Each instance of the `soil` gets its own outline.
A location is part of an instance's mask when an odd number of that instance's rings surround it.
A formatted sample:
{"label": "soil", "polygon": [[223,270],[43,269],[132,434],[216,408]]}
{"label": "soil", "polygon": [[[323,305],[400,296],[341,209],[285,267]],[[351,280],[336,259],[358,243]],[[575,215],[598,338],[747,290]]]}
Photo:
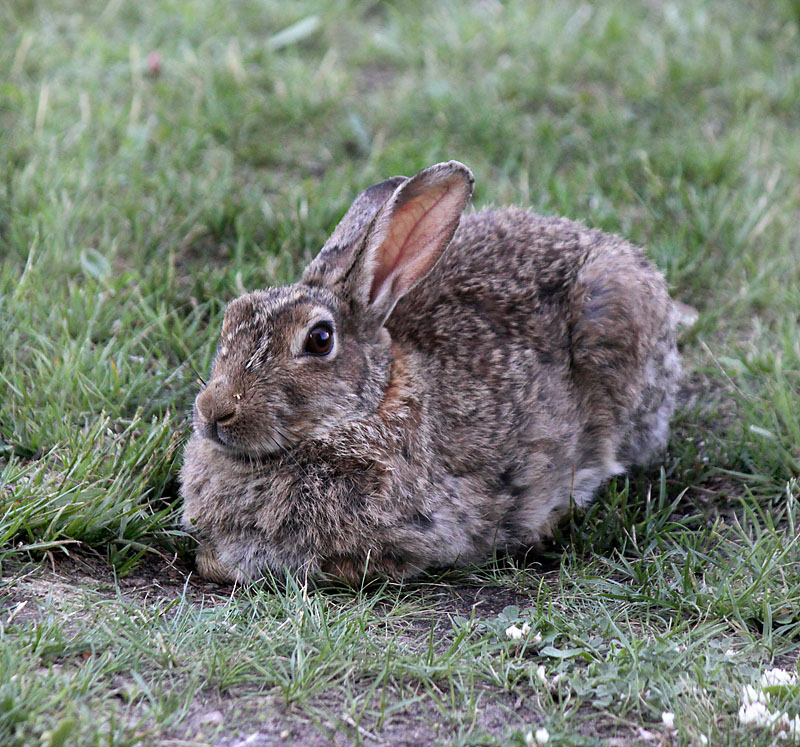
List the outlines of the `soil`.
{"label": "soil", "polygon": [[[285,702],[280,694],[232,690],[195,699],[180,727],[160,736],[159,744],[201,745],[212,744],[222,747],[261,747],[293,744],[320,747],[328,745],[425,745],[450,741],[457,736],[456,727],[442,719],[441,712],[424,699],[410,702],[387,716],[377,734],[350,720],[341,712],[337,692],[313,698],[303,711]],[[218,599],[222,604],[237,589],[217,584],[198,578],[185,561],[154,556],[145,560],[126,576],[118,579],[103,558],[83,552],[67,555],[51,553],[40,563],[26,565],[7,563],[2,567],[4,585],[0,587],[0,617],[17,623],[34,622],[41,616],[42,604],[48,598],[51,604],[72,609],[69,626],[80,627],[82,619],[73,611],[88,590],[108,599],[120,595],[128,602],[140,605],[183,597],[198,605]],[[408,594],[423,601],[426,612],[410,620],[403,637],[426,647],[432,626],[449,626],[450,616],[493,618],[511,604],[523,608],[530,605],[530,597],[509,589],[469,583],[408,584]],[[530,699],[487,686],[482,694],[478,727],[498,740],[512,729],[526,730],[541,720],[540,705]],[[585,737],[599,736],[598,727],[609,737],[609,726],[579,718]],[[634,731],[622,735],[613,728],[616,744],[633,744],[636,740]],[[321,715],[310,721],[308,711]],[[351,687],[357,691],[360,683],[352,681]]]}

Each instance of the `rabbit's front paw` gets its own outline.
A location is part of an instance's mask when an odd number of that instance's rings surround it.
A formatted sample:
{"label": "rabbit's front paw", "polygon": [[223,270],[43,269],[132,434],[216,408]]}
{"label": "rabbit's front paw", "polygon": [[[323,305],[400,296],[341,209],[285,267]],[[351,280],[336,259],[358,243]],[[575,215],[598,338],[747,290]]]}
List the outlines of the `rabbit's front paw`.
{"label": "rabbit's front paw", "polygon": [[371,555],[367,557],[338,556],[330,557],[321,563],[320,568],[323,574],[329,575],[337,578],[352,586],[358,586],[365,582],[382,577],[387,577],[397,580],[404,578],[421,569],[412,569],[410,564],[397,557],[390,555],[384,555],[379,557]]}
{"label": "rabbit's front paw", "polygon": [[221,562],[215,550],[207,545],[200,545],[197,550],[196,559],[196,566],[199,574],[207,580],[222,584],[233,583],[240,580],[240,574],[234,569],[227,566]]}

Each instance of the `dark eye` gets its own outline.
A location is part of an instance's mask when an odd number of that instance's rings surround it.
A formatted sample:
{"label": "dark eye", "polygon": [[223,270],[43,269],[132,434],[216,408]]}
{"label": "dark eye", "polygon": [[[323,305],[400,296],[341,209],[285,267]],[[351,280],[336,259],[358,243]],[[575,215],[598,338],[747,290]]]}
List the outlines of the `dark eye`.
{"label": "dark eye", "polygon": [[304,351],[309,354],[319,356],[323,356],[329,354],[333,345],[333,331],[331,325],[324,323],[316,326],[309,332],[306,341]]}

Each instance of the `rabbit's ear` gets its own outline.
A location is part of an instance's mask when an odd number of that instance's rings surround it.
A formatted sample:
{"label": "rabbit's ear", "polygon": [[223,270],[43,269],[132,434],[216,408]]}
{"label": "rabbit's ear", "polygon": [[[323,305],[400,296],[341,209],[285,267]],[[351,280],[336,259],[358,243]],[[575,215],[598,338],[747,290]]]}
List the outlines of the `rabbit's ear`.
{"label": "rabbit's ear", "polygon": [[459,162],[452,161],[427,168],[400,185],[379,211],[365,239],[363,255],[353,268],[354,295],[360,295],[369,312],[382,322],[388,317],[398,300],[429,272],[452,239],[463,211],[471,195],[474,181],[471,171]]}
{"label": "rabbit's ear", "polygon": [[400,185],[409,180],[406,176],[396,176],[370,187],[357,197],[312,263],[304,271],[302,282],[314,286],[324,286],[333,288],[350,268],[361,244],[366,230],[370,226],[379,210]]}
{"label": "rabbit's ear", "polygon": [[428,273],[451,240],[459,222],[461,214],[472,193],[473,179],[471,171],[461,163],[452,161],[431,166],[410,178],[396,177],[369,188],[357,198],[319,254],[304,272],[302,282],[314,286],[325,286],[334,292],[356,312],[379,324],[385,321],[400,298]]}

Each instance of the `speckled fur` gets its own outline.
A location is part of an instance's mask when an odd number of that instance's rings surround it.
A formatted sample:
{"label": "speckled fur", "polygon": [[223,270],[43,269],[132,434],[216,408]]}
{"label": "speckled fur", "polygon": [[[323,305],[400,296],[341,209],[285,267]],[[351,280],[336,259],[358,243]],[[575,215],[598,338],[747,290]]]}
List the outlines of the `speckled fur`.
{"label": "speckled fur", "polygon": [[[496,550],[519,551],[538,545],[574,502],[585,505],[601,482],[633,465],[650,464],[665,447],[681,367],[675,345],[675,312],[662,277],[640,250],[621,239],[560,218],[543,217],[515,207],[459,217],[471,191],[472,177],[466,167],[454,162],[434,166],[409,180],[399,176],[363,192],[297,285],[248,294],[229,305],[211,378],[195,408],[195,432],[187,447],[181,475],[185,525],[199,537],[198,568],[203,575],[220,580],[249,580],[268,572],[331,573],[353,583],[377,574],[403,578],[427,569],[482,560]],[[374,298],[369,288],[371,238],[391,223],[393,206],[410,205],[435,187],[450,207],[432,203],[430,225],[441,232],[432,267],[412,289]],[[335,325],[336,347],[330,360],[297,356],[308,328],[324,316]]]}

